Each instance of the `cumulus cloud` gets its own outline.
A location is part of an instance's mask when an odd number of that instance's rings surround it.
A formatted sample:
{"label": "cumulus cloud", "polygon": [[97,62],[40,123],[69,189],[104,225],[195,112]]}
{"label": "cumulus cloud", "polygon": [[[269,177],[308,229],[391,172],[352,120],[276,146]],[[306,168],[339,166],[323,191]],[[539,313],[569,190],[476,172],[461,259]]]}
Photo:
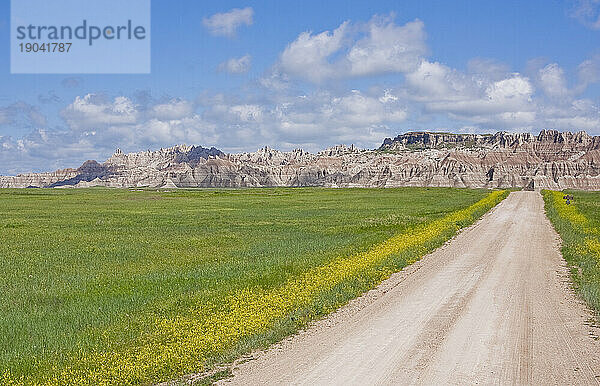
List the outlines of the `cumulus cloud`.
{"label": "cumulus cloud", "polygon": [[574,99],[569,103],[558,106],[554,105],[542,105],[540,108],[540,120],[544,127],[551,127],[564,130],[587,130],[598,135],[597,131],[600,126],[600,109],[598,105],[592,101],[587,99]]}
{"label": "cumulus cloud", "polygon": [[390,73],[401,73],[414,70],[419,64],[421,58],[426,52],[424,24],[419,19],[400,26],[395,23],[393,17],[374,17],[364,25],[345,22],[332,31],[326,31],[316,34],[309,32],[303,32],[283,50],[276,66],[278,71],[291,76],[317,83],[332,79],[369,76]]}
{"label": "cumulus cloud", "polygon": [[532,125],[537,116],[536,107],[534,100],[535,88],[530,79],[518,73],[506,73],[501,67],[490,72],[473,72],[473,67],[469,68],[468,72],[462,72],[440,63],[423,60],[416,71],[406,74],[406,84],[401,90],[404,98],[414,101],[426,116],[434,114],[444,114],[446,118],[459,122],[492,126],[498,129],[517,126],[522,127]]}
{"label": "cumulus cloud", "polygon": [[359,76],[388,73],[402,73],[410,71],[417,67],[421,58],[427,51],[425,43],[426,36],[423,21],[417,20],[399,26],[394,23],[392,18],[374,18],[367,25],[367,35],[359,40],[352,46],[347,55],[347,59],[350,65],[350,75]]}
{"label": "cumulus cloud", "polygon": [[222,72],[226,72],[232,74],[241,74],[245,73],[249,71],[251,66],[251,56],[247,54],[239,58],[232,58],[218,65],[218,71]]}
{"label": "cumulus cloud", "polygon": [[385,136],[391,134],[390,126],[404,121],[407,116],[406,107],[388,90],[367,93],[355,90],[338,94],[323,90],[318,90],[307,94],[275,94],[267,99],[253,100],[247,96],[233,97],[221,94],[203,100],[203,119],[216,125],[217,131],[221,134],[217,145],[225,150],[233,151],[242,150],[252,150],[265,145],[274,146],[285,150],[300,147],[313,151],[321,150],[325,147],[340,143],[352,143],[371,148]]}
{"label": "cumulus cloud", "polygon": [[137,121],[139,113],[132,101],[128,98],[123,96],[116,97],[113,101],[107,100],[104,96],[95,94],[88,94],[83,97],[77,96],[75,100],[60,113],[64,119],[71,128],[82,130],[95,129],[115,125],[133,124]]}
{"label": "cumulus cloud", "polygon": [[578,83],[576,89],[576,93],[582,92],[590,85],[599,81],[600,81],[600,55],[596,55],[591,58],[585,60],[577,66],[577,73]]}
{"label": "cumulus cloud", "polygon": [[328,58],[342,48],[342,44],[349,23],[345,22],[332,32],[326,31],[316,35],[306,32],[301,33],[295,41],[289,44],[280,56],[280,67],[285,73],[307,79],[316,82],[339,75],[338,70],[336,65],[329,63]]}
{"label": "cumulus cloud", "polygon": [[[429,60],[427,56],[426,35],[424,23],[416,20],[403,24],[397,24],[392,16],[375,17],[363,24],[346,21],[333,30],[317,33],[303,32],[283,50],[276,65],[259,81],[263,86],[279,92],[292,89],[295,81],[308,81],[320,88],[326,87],[328,80],[342,80],[361,77],[367,78],[382,74],[398,74],[404,78],[404,83],[398,80],[394,88],[396,97],[409,107],[405,114],[407,120],[412,112],[412,121],[439,119],[452,122],[474,124],[501,129],[544,127],[549,124],[566,123],[552,115],[548,106],[561,106],[563,113],[567,115],[595,114],[592,109],[582,110],[568,108],[589,85],[600,80],[600,60],[594,57],[581,63],[576,70],[577,80],[571,88],[566,72],[555,63],[539,66],[529,76],[511,71],[507,65],[492,59],[476,58],[470,60],[465,71],[452,68],[440,62]],[[589,120],[573,120],[585,122],[589,125]]]}
{"label": "cumulus cloud", "polygon": [[403,97],[416,101],[426,114],[441,113],[458,124],[470,123],[494,130],[502,129],[511,130],[533,130],[543,128],[553,128],[572,131],[584,129],[596,135],[600,126],[600,108],[596,102],[580,97],[588,85],[597,81],[594,58],[585,61],[577,67],[577,81],[569,82],[567,72],[556,63],[541,65],[532,72],[533,79],[518,73],[506,74],[503,79],[485,74],[464,73],[438,63],[423,62],[418,71],[407,75],[406,88]]}
{"label": "cumulus cloud", "polygon": [[564,70],[556,63],[552,63],[547,65],[538,71],[539,83],[546,96],[557,99],[564,99],[569,96],[570,92],[568,88]]}
{"label": "cumulus cloud", "polygon": [[149,106],[142,106],[135,103],[129,97],[119,96],[111,100],[95,94],[89,94],[82,97],[76,97],[74,102],[67,106],[61,113],[72,132],[94,136],[98,142],[108,143],[125,148],[172,145],[179,143],[215,143],[214,125],[204,121],[195,111],[195,106],[193,102],[178,98],[163,102],[155,103]]}
{"label": "cumulus cloud", "polygon": [[173,99],[168,102],[156,104],[150,108],[150,117],[163,121],[182,119],[190,116],[194,113],[195,107],[192,102],[181,99]]}
{"label": "cumulus cloud", "polygon": [[437,101],[444,101],[465,99],[465,97],[476,92],[476,85],[472,82],[463,74],[445,65],[438,62],[430,62],[424,59],[417,68],[412,72],[406,74],[406,85],[411,90],[412,98],[426,102]]}
{"label": "cumulus cloud", "polygon": [[[429,57],[424,22],[417,20],[397,24],[392,16],[376,16],[364,23],[345,21],[331,31],[302,32],[282,50],[277,59],[260,78],[240,89],[219,93],[206,92],[193,101],[181,98],[154,99],[149,92],[111,96],[90,93],[75,98],[60,111],[66,127],[50,130],[38,108],[21,102],[0,108],[0,125],[29,128],[31,133],[20,138],[0,137],[0,172],[50,169],[55,166],[75,166],[87,158],[105,159],[117,146],[128,152],[183,143],[218,147],[225,151],[252,151],[266,144],[287,151],[300,146],[313,152],[338,143],[350,143],[369,148],[377,147],[384,137],[406,130],[433,129],[442,126],[449,130],[489,132],[496,130],[536,130],[542,128],[569,130],[585,129],[600,135],[600,106],[584,94],[589,86],[600,81],[600,56],[589,57],[574,68],[567,69],[546,60],[532,60],[524,72],[516,72],[505,64],[489,58],[472,58],[464,69],[459,69]],[[218,70],[230,73],[244,73],[250,68],[251,56],[234,57],[218,66]],[[211,25],[244,25],[222,21],[234,11],[209,18]],[[230,36],[236,31],[235,27],[222,27],[221,35]]]}
{"label": "cumulus cloud", "polygon": [[135,103],[130,97],[118,96],[114,98],[93,94],[76,97],[74,101],[64,108],[61,114],[65,121],[67,127],[48,129],[39,124],[46,123],[36,108],[21,102],[0,109],[0,124],[8,124],[14,127],[21,121],[26,120],[28,124],[23,126],[30,129],[20,137],[0,136],[0,174],[12,175],[32,171],[45,171],[68,167],[76,167],[88,159],[104,160],[118,147],[126,151],[136,151],[184,143],[209,145],[217,144],[219,136],[216,125],[203,119],[195,110],[195,103],[177,98],[158,102],[149,100],[146,104]]}
{"label": "cumulus cloud", "polygon": [[113,128],[114,132],[118,133],[120,138],[125,138],[129,148],[151,147],[162,146],[172,146],[176,144],[186,143],[191,144],[216,144],[218,136],[215,130],[215,125],[202,119],[199,115],[194,114],[189,116],[178,119],[165,120],[153,119],[139,123],[131,127],[117,127]]}
{"label": "cumulus cloud", "polygon": [[235,118],[242,122],[255,122],[260,123],[263,119],[263,109],[260,105],[252,104],[243,104],[241,105],[235,105],[229,107],[229,112],[235,116]]}
{"label": "cumulus cloud", "polygon": [[545,97],[553,99],[553,103],[568,103],[586,91],[589,86],[600,81],[600,57],[597,55],[583,61],[570,73],[568,72],[557,63],[551,63],[547,64],[543,61],[535,60],[530,62],[529,69],[533,75],[539,89],[543,91]]}
{"label": "cumulus cloud", "polygon": [[[218,94],[202,98],[195,102],[179,99],[157,102],[145,106],[137,105],[130,97],[120,96],[111,99],[93,94],[78,97],[62,111],[62,115],[69,128],[70,136],[62,139],[66,145],[75,141],[81,147],[82,140],[94,142],[105,152],[116,147],[131,151],[186,143],[216,146],[225,150],[252,150],[265,145],[286,149],[302,147],[315,151],[337,143],[353,143],[369,148],[391,133],[390,126],[404,121],[408,117],[407,108],[392,91],[387,89],[375,92],[364,92],[357,90],[339,93],[322,90],[300,95],[272,95],[267,98],[254,99],[250,96]],[[25,147],[32,148],[36,140],[32,139]],[[202,113],[196,112],[196,104]],[[49,144],[38,139],[40,144]]]}
{"label": "cumulus cloud", "polygon": [[478,78],[496,80],[500,80],[505,78],[511,73],[509,66],[494,59],[486,58],[473,58],[468,61],[467,66],[467,73],[471,74]]}
{"label": "cumulus cloud", "polygon": [[258,84],[267,90],[265,92],[280,92],[289,89],[292,80],[289,75],[281,71],[277,66],[272,67],[274,68],[269,69],[265,75],[258,79]]}
{"label": "cumulus cloud", "polygon": [[206,27],[211,34],[216,36],[235,37],[238,28],[244,25],[249,26],[253,24],[253,19],[254,11],[250,6],[242,9],[236,8],[224,13],[218,13],[202,20],[203,25]]}
{"label": "cumulus cloud", "polygon": [[103,144],[96,141],[88,135],[76,134],[68,130],[58,130],[36,129],[21,138],[0,137],[0,174],[11,175],[27,172],[37,172],[54,170],[68,166],[76,167],[88,159],[100,159],[108,153]]}

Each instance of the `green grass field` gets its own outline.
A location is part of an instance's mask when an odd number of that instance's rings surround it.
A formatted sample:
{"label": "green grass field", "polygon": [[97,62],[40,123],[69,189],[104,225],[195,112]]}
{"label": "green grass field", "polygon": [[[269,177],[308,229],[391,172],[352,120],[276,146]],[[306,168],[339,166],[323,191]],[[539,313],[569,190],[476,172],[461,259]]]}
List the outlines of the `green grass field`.
{"label": "green grass field", "polygon": [[[600,192],[567,191],[561,192],[543,191],[547,214],[562,240],[562,253],[569,266],[575,287],[590,307],[600,316]],[[573,195],[575,199],[569,206],[562,197],[567,194]]]}
{"label": "green grass field", "polygon": [[[282,189],[143,191],[100,189],[70,190],[0,190],[0,379],[1,383],[120,383],[145,384],[174,378],[193,371],[202,371],[217,363],[226,362],[251,349],[268,345],[341,305],[439,245],[506,196],[506,191],[486,200],[490,191],[440,188],[358,189]],[[401,239],[385,242],[396,235],[406,235]],[[263,311],[269,318],[256,319]],[[413,242],[410,232],[417,232]]]}

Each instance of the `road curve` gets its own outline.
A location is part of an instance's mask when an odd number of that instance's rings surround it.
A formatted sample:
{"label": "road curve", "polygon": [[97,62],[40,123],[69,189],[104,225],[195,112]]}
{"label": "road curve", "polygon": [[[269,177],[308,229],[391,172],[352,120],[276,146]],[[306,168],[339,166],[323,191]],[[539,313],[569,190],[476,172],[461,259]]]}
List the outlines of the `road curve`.
{"label": "road curve", "polygon": [[394,275],[377,288],[299,334],[235,364],[233,370],[234,377],[223,382],[237,384],[476,384],[597,384],[600,380],[600,342],[597,337],[598,329],[590,324],[590,314],[570,288],[567,271],[559,250],[559,238],[544,214],[542,196],[537,192],[515,192],[475,224],[462,232],[447,244],[403,271]]}

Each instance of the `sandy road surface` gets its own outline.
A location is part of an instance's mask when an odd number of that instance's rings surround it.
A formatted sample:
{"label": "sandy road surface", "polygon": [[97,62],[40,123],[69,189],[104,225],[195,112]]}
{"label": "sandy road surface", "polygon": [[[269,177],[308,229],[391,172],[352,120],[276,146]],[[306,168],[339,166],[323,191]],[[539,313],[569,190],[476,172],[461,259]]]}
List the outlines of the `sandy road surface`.
{"label": "sandy road surface", "polygon": [[455,239],[414,265],[393,276],[379,287],[301,333],[261,353],[253,354],[254,359],[236,364],[233,378],[227,381],[239,384],[517,384],[597,384],[600,380],[600,342],[593,337],[599,330],[589,325],[590,315],[569,288],[567,272],[559,252],[559,239],[544,214],[542,196],[536,192],[515,192],[473,226],[460,233]]}

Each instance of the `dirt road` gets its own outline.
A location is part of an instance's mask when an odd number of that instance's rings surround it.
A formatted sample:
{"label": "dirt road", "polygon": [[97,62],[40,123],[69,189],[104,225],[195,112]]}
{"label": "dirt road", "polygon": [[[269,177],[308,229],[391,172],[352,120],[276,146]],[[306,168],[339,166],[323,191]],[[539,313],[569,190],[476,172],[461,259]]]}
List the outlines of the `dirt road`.
{"label": "dirt road", "polygon": [[595,384],[600,382],[600,343],[595,336],[599,330],[589,324],[590,315],[570,289],[567,272],[559,252],[559,238],[544,215],[542,198],[538,192],[515,192],[474,225],[461,233],[449,243],[402,272],[394,275],[379,287],[301,333],[235,366],[233,378],[227,381],[237,384],[508,384]]}

